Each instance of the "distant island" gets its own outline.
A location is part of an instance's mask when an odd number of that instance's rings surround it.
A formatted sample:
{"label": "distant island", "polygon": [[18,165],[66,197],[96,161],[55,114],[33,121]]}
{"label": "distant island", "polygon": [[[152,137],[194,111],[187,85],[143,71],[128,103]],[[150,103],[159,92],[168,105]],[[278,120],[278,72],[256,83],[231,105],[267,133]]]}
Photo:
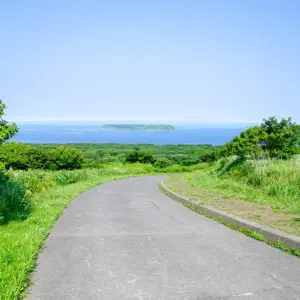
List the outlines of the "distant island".
{"label": "distant island", "polygon": [[102,126],[103,129],[120,130],[140,131],[175,131],[176,129],[175,127],[171,125],[161,124],[143,125],[144,124],[106,124]]}

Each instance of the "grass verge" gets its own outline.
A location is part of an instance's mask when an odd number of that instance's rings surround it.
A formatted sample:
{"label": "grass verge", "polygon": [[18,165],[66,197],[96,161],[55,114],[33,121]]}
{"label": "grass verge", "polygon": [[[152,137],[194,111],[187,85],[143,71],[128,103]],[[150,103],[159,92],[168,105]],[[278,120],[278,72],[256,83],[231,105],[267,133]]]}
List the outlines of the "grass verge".
{"label": "grass verge", "polygon": [[[300,236],[300,228],[299,215],[292,211],[287,211],[285,206],[280,209],[275,209],[272,205],[274,199],[262,194],[261,192],[248,186],[243,183],[234,181],[233,179],[219,177],[205,170],[192,173],[180,174],[171,174],[169,178],[165,181],[165,185],[172,190],[190,199],[197,204],[202,204],[209,205],[218,209],[229,213],[261,224],[265,226],[283,231],[295,235]],[[278,199],[278,201],[283,201],[283,199]]]}
{"label": "grass verge", "polygon": [[[203,204],[207,204],[205,203],[196,203],[195,201],[195,204],[182,204],[189,209],[207,217],[220,223],[230,228],[248,236],[259,241],[264,242],[271,246],[279,249],[289,254],[294,255],[298,257],[300,257],[300,251],[296,249],[287,246],[281,242],[280,241],[274,242],[267,239],[261,234],[255,231],[248,229],[240,227],[229,222],[224,220],[221,218],[214,217],[209,214],[199,210],[199,205]],[[173,182],[172,181],[172,176],[175,177],[174,176],[178,177],[178,174],[177,176],[175,175],[171,175],[168,179],[164,181],[164,185],[171,190],[179,194],[178,185],[176,189],[169,183],[175,183]],[[180,194],[192,200],[192,199],[188,197],[187,193],[183,194]],[[164,193],[165,193],[164,189],[160,186],[160,190]],[[182,177],[182,173],[180,176]],[[167,193],[168,197],[171,197],[168,195]],[[182,188],[181,186],[179,189]]]}
{"label": "grass verge", "polygon": [[33,211],[27,219],[20,221],[13,221],[0,227],[0,300],[17,299],[22,298],[22,294],[29,284],[29,276],[34,269],[39,250],[43,244],[56,220],[58,219],[66,206],[77,196],[87,190],[95,186],[105,182],[131,176],[129,175],[106,175],[106,176],[94,178],[87,180],[64,186],[54,186],[43,192],[34,195],[32,199],[32,203],[34,207]]}

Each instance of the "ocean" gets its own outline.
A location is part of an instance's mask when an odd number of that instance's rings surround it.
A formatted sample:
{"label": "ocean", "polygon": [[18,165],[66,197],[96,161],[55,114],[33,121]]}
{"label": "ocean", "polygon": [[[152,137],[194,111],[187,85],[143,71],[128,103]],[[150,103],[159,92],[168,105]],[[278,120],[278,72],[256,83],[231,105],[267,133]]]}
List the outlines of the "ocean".
{"label": "ocean", "polygon": [[13,141],[38,144],[43,143],[55,143],[59,144],[74,143],[114,143],[137,144],[153,144],[157,145],[184,144],[202,144],[221,145],[229,141],[235,136],[240,134],[247,126],[246,124],[237,126],[221,126],[185,125],[179,126],[176,131],[127,131],[102,129],[100,124],[84,123],[53,123],[47,124],[27,123],[18,124],[19,132],[12,140]]}

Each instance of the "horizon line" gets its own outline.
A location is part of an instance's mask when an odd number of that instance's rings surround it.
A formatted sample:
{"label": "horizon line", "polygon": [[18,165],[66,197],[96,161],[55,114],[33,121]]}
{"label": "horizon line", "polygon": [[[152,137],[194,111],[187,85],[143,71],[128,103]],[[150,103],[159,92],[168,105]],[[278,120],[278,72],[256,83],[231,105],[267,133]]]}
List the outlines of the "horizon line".
{"label": "horizon line", "polygon": [[8,118],[9,122],[28,123],[45,123],[50,122],[48,123],[61,122],[63,123],[68,122],[93,122],[97,123],[110,122],[133,122],[137,121],[146,122],[172,122],[205,123],[261,123],[263,120],[227,120],[221,119],[223,120],[207,119],[179,119],[161,118],[157,119],[139,118],[128,118],[124,119],[120,118],[85,118],[87,119],[79,118]]}

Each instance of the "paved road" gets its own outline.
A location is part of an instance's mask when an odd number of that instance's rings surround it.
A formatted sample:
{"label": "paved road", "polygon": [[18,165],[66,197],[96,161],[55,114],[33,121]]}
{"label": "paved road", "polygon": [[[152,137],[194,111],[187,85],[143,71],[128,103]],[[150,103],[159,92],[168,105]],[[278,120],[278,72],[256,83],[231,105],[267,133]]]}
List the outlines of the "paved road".
{"label": "paved road", "polygon": [[38,268],[33,278],[34,284],[28,299],[59,300],[79,299],[129,300],[173,300],[238,299],[287,300],[300,299],[300,259],[285,253],[233,231],[226,227],[189,210],[167,197],[158,190],[157,184],[164,177],[143,177],[110,182],[91,190],[74,200],[57,223],[40,255]]}

